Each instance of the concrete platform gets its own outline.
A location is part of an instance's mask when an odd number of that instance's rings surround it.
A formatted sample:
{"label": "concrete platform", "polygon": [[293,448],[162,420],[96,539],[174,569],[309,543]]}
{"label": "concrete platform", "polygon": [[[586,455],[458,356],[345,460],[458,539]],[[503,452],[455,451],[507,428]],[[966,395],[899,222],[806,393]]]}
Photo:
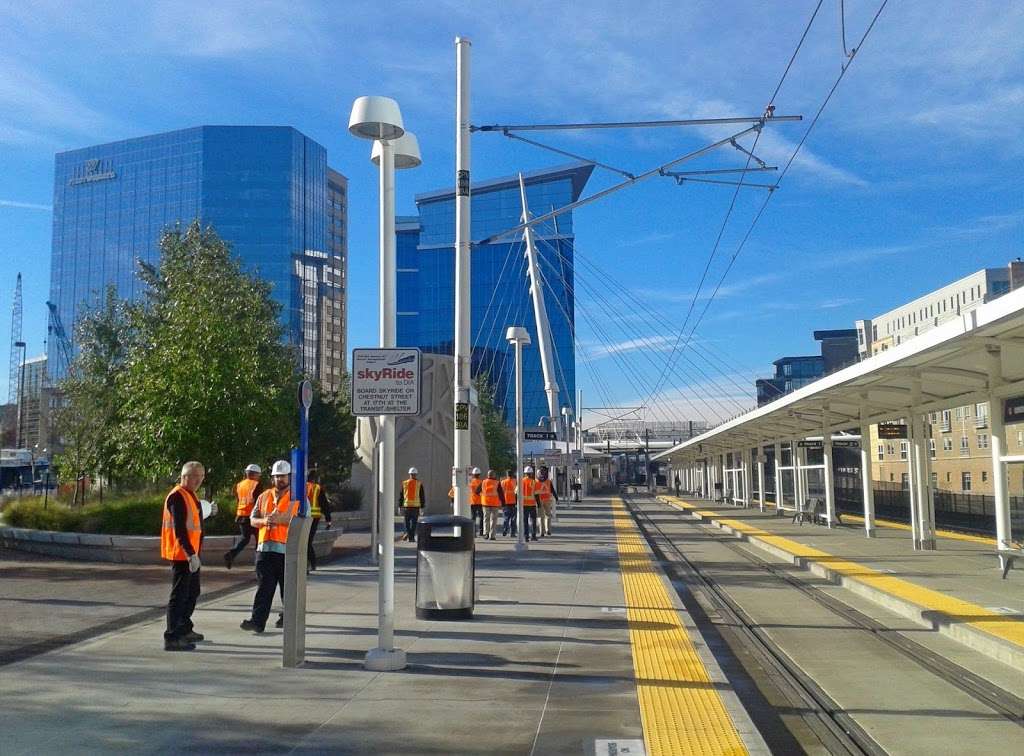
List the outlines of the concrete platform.
{"label": "concrete platform", "polygon": [[693,733],[706,726],[703,706],[718,707],[718,716],[742,742],[730,752],[768,752],[692,620],[685,614],[625,511],[608,500],[591,500],[562,513],[554,536],[530,544],[530,552],[517,558],[512,539],[478,543],[476,617],[467,623],[416,621],[413,603],[415,555],[412,545],[397,545],[396,643],[408,653],[409,667],[402,672],[374,673],[362,669],[363,654],[376,644],[376,569],[360,560],[325,567],[311,578],[308,592],[307,663],[300,669],[281,669],[281,631],[256,636],[239,630],[238,623],[250,614],[251,588],[203,605],[195,614],[197,629],[210,638],[191,653],[163,652],[160,621],[145,622],[5,667],[0,684],[0,723],[4,754],[129,750],[139,753],[183,751],[412,754],[502,753],[665,754],[673,719],[655,738],[653,712],[675,717],[685,710],[691,724],[681,732],[689,752],[705,752]]}
{"label": "concrete platform", "polygon": [[762,513],[757,507],[745,508],[700,499],[663,495],[658,498],[740,536],[768,552],[806,568],[927,627],[931,627],[980,652],[1020,670],[1024,668],[1024,574],[1019,570],[1002,580],[993,543],[975,538],[939,536],[936,551],[914,551],[907,532],[901,528],[879,527],[874,538],[866,538],[861,521],[830,528],[819,525],[793,523],[790,517],[778,517],[771,507]]}

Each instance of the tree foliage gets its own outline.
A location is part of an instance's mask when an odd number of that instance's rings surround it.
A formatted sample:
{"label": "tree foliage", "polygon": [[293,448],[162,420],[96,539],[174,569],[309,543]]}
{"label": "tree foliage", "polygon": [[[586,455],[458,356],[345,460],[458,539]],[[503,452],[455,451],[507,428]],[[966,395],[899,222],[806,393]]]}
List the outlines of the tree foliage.
{"label": "tree foliage", "polygon": [[[329,492],[337,492],[351,474],[351,467],[355,458],[353,444],[356,422],[355,416],[351,414],[351,402],[347,391],[333,392],[315,384],[313,403],[310,408],[309,468],[317,470],[321,476],[321,482]],[[347,385],[343,379],[342,385]]]}
{"label": "tree foliage", "polygon": [[477,393],[481,422],[490,468],[499,472],[516,467],[515,455],[514,432],[505,424],[501,411],[496,405],[494,387],[487,374],[483,373],[474,378],[474,385]]}

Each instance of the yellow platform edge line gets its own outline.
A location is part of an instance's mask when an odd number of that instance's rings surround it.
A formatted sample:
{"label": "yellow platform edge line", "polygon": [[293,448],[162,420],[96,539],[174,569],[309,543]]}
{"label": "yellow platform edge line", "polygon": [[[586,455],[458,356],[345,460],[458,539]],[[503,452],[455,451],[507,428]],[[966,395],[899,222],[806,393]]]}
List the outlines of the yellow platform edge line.
{"label": "yellow platform edge line", "polygon": [[671,506],[680,507],[732,529],[757,538],[794,556],[818,563],[844,576],[911,603],[926,611],[936,611],[988,634],[1017,645],[1024,646],[1024,622],[1007,617],[975,604],[941,593],[814,548],[788,538],[776,535],[741,521],[722,517],[718,512],[697,509],[695,505],[674,497],[662,497]]}
{"label": "yellow platform edge line", "polygon": [[619,498],[613,504],[620,570],[624,590],[630,641],[646,751],[649,756],[673,754],[746,754],[747,750],[677,611],[647,551],[638,529]]}

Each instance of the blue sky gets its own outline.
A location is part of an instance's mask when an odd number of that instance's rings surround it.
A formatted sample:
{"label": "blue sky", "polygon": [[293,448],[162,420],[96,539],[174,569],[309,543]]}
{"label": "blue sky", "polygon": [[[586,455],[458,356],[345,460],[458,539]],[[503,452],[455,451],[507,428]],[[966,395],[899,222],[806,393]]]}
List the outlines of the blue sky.
{"label": "blue sky", "polygon": [[[53,154],[60,150],[200,124],[288,124],[326,145],[330,163],[350,178],[350,344],[367,346],[376,340],[376,177],[366,145],[345,130],[350,102],[360,94],[388,94],[400,100],[407,126],[419,135],[425,165],[398,175],[398,212],[412,212],[413,194],[453,183],[454,35],[473,39],[473,121],[477,123],[655,119],[759,114],[770,96],[816,2],[544,3],[437,2],[372,4],[249,2],[9,3],[0,12],[0,330],[5,380],[11,298],[16,271],[25,276],[25,335],[31,355],[42,351],[49,280]],[[715,297],[692,342],[697,370],[674,376],[668,385],[683,390],[660,402],[684,414],[723,414],[750,399],[739,394],[780,355],[813,352],[812,329],[846,327],[981,267],[998,266],[1023,253],[1024,207],[1020,169],[1024,140],[1024,5],[997,1],[960,2],[891,1]],[[655,324],[624,305],[593,296],[579,283],[581,304],[579,381],[590,404],[634,404],[655,375],[689,307],[733,194],[731,187],[676,184],[659,177],[576,212],[577,251],[664,318]],[[545,135],[553,145],[638,172],[690,151],[721,133],[704,128]],[[826,0],[776,101],[777,113],[813,115],[844,63],[837,2]],[[495,135],[474,136],[473,173],[476,180],[561,163],[565,160]],[[713,289],[762,199],[760,189],[742,190],[708,275]],[[785,161],[807,124],[772,126],[759,143],[758,153],[772,164]],[[877,0],[846,0],[847,44],[855,44],[877,7]],[[695,168],[744,165],[732,149],[690,165]],[[588,319],[611,308],[620,314],[599,333]],[[617,176],[597,171],[588,191],[615,183]],[[695,299],[698,313],[707,301],[707,290]]]}

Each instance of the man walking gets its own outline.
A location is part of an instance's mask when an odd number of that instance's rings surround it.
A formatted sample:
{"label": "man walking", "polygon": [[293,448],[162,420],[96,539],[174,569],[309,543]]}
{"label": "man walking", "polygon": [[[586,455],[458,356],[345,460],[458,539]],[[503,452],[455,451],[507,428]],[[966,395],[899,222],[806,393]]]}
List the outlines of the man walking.
{"label": "man walking", "polygon": [[513,538],[517,537],[517,503],[516,494],[517,482],[514,471],[510,469],[506,471],[506,477],[500,481],[500,488],[502,496],[504,514],[503,529],[503,536],[508,536],[510,532]]}
{"label": "man walking", "polygon": [[481,492],[482,486],[481,471],[478,467],[474,467],[471,472],[472,477],[469,482],[471,513],[474,523],[477,523],[477,535],[484,536],[484,525],[483,510]]}
{"label": "man walking", "polygon": [[[297,513],[299,500],[290,498],[290,485],[291,467],[289,462],[281,460],[274,462],[271,472],[272,487],[259,496],[252,512],[251,523],[258,531],[256,566],[258,585],[250,618],[242,621],[240,625],[242,629],[262,633],[271,610],[275,590],[279,590],[283,602],[284,597],[284,578],[286,546],[290,521]],[[283,612],[277,620],[276,627],[283,627]]]}
{"label": "man walking", "polygon": [[234,561],[248,544],[254,533],[250,520],[251,513],[256,500],[262,491],[260,465],[250,464],[245,469],[245,477],[235,485],[235,491],[237,500],[236,513],[236,522],[239,526],[240,536],[233,548],[224,554],[224,561],[227,568],[231,569]]}
{"label": "man walking", "polygon": [[532,526],[532,540],[537,541],[537,506],[536,487],[538,482],[534,476],[534,470],[533,466],[527,466],[524,471],[525,475],[521,483],[520,495],[522,496],[523,508],[523,521],[520,526],[524,529],[524,537],[526,541],[531,540],[531,524]]}
{"label": "man walking", "polygon": [[490,540],[496,540],[496,535],[500,509],[503,504],[502,491],[494,470],[488,470],[487,476],[482,483],[481,491],[484,519],[484,537]]}
{"label": "man walking", "polygon": [[[203,534],[203,517],[201,504],[196,494],[205,477],[205,469],[199,461],[188,461],[181,468],[179,484],[170,491],[165,499],[161,531],[161,557],[171,562],[172,584],[166,615],[166,629],[164,633],[164,648],[168,651],[190,651],[195,649],[195,643],[204,640],[204,635],[195,632],[191,618],[200,594],[200,556]],[[215,503],[211,508],[210,516],[216,513]]]}
{"label": "man walking", "polygon": [[417,524],[420,512],[425,504],[425,500],[423,484],[418,479],[418,469],[411,466],[408,471],[409,478],[402,482],[399,494],[399,505],[403,512],[406,531],[403,540],[411,542],[415,540]]}
{"label": "man walking", "polygon": [[307,546],[307,574],[315,570],[317,566],[314,544],[314,537],[319,525],[321,518],[326,520],[325,530],[329,530],[332,526],[331,509],[331,503],[325,491],[319,483],[319,471],[313,469],[309,474],[307,485],[307,498],[310,504],[310,515],[312,519]]}
{"label": "man walking", "polygon": [[554,503],[559,500],[549,475],[549,467],[541,466],[535,490],[540,509],[541,531],[541,536],[551,536],[550,525]]}

